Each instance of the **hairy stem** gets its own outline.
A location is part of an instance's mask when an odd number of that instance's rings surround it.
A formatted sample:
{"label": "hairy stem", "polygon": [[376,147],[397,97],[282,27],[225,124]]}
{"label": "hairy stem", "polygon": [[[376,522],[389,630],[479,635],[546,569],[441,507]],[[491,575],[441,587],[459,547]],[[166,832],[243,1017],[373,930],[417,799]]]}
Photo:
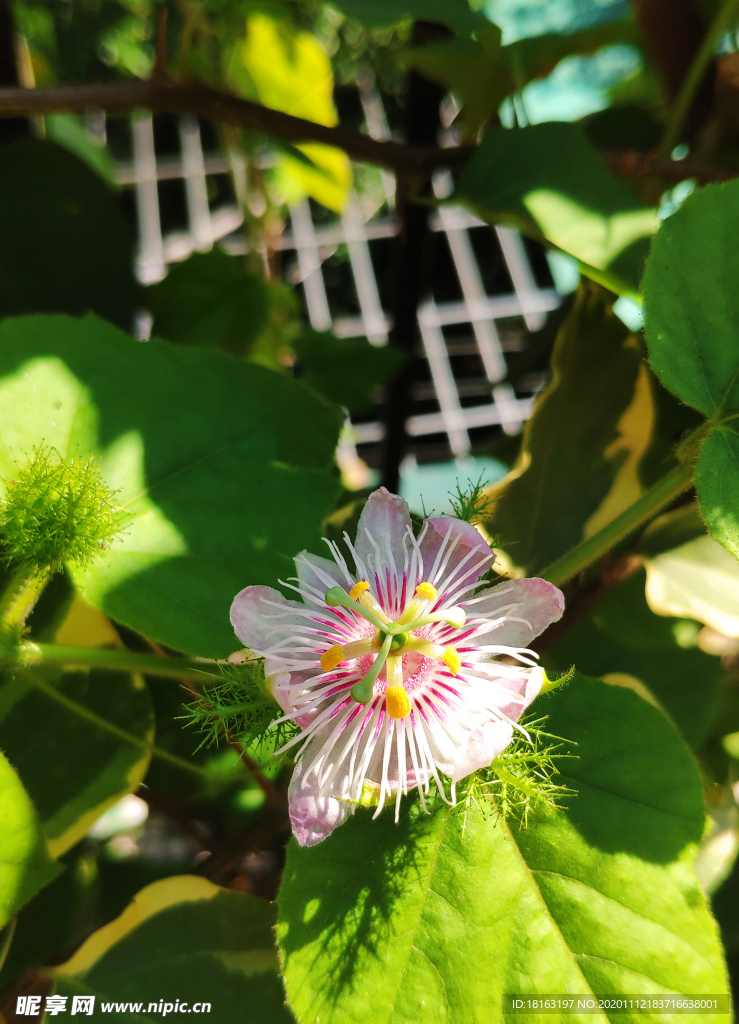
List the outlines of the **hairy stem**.
{"label": "hairy stem", "polygon": [[693,480],[693,465],[686,462],[679,465],[645,492],[637,501],[609,524],[542,571],[539,575],[556,585],[561,585],[591,565],[616,545],[650,520],[667,505],[690,487]]}
{"label": "hairy stem", "polygon": [[15,628],[23,625],[33,608],[49,578],[48,573],[30,569],[26,566],[22,566],[13,571],[0,598],[0,632],[7,634],[12,634]]}
{"label": "hairy stem", "polygon": [[110,650],[97,648],[77,647],[25,642],[15,652],[8,652],[0,658],[0,667],[18,662],[24,666],[53,665],[73,665],[115,671],[127,671],[204,683],[223,682],[222,676],[218,674],[216,662],[199,662],[193,659],[165,658],[122,650]]}
{"label": "hairy stem", "polygon": [[24,678],[53,700],[70,710],[79,717],[112,734],[148,752],[153,756],[170,763],[181,769],[202,777],[210,777],[211,773],[206,770],[143,740],[103,718],[57,689],[37,673],[29,671],[24,674]]}
{"label": "hairy stem", "polygon": [[702,79],[713,56],[717,41],[739,17],[739,0],[726,0],[709,28],[686,76],[670,112],[664,134],[658,151],[664,156],[669,155],[679,140],[685,122]]}

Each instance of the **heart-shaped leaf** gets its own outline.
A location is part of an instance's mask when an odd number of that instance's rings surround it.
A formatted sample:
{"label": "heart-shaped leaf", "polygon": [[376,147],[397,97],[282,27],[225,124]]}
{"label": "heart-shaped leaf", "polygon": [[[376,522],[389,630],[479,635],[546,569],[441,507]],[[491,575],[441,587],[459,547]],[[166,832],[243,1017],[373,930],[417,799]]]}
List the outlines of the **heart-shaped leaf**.
{"label": "heart-shaped leaf", "polygon": [[[631,690],[577,676],[541,706],[551,712],[547,728],[568,740],[566,748],[577,756],[562,763],[562,777],[575,792],[564,811],[542,810],[530,815],[527,829],[504,823],[494,812],[436,807],[431,817],[423,814],[417,801],[407,802],[397,826],[391,810],[372,822],[371,811],[361,811],[317,848],[299,848],[291,843],[281,895],[279,932],[290,1004],[301,1022],[394,1022],[471,1024],[498,1018],[503,996],[531,993],[726,993],[727,981],[714,925],[691,867],[704,822],[700,778],[689,752],[662,713]],[[659,1010],[640,1013],[641,1022],[662,1019]]]}
{"label": "heart-shaped leaf", "polygon": [[739,558],[739,296],[735,285],[739,268],[739,242],[734,227],[739,211],[739,181],[703,188],[686,199],[681,208],[664,222],[655,238],[644,278],[645,327],[651,363],[662,382],[684,402],[703,413],[710,421],[710,432],[701,447],[694,476],[702,514],[714,539]]}
{"label": "heart-shaped leaf", "polygon": [[0,751],[0,928],[33,896],[62,870],[62,866],[54,862],[49,856],[42,831],[34,807],[19,778],[4,755]]}
{"label": "heart-shaped leaf", "polygon": [[235,594],[247,584],[270,584],[293,572],[292,556],[304,548],[320,550],[320,521],[330,511],[338,487],[330,468],[341,422],[339,412],[308,389],[285,376],[221,353],[157,342],[138,343],[92,315],[82,320],[64,317],[32,317],[6,321],[0,328],[0,475],[7,478],[36,445],[54,446],[61,455],[95,456],[126,515],[122,532],[102,558],[75,572],[75,579],[88,601],[122,623],[172,647],[194,655],[223,657],[239,647],[229,622],[229,606]]}

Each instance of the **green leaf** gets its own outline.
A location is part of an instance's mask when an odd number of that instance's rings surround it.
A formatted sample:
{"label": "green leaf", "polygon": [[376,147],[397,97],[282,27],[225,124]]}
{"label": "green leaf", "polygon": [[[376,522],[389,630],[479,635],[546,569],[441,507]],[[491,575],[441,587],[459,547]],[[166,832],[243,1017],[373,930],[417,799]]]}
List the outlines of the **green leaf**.
{"label": "green leaf", "polygon": [[[293,1019],[285,1005],[273,932],[275,907],[258,897],[221,889],[200,876],[184,875],[163,879],[144,888],[118,918],[93,934],[67,963],[58,968],[57,993],[70,995],[84,993],[96,995],[96,1011],[104,1003],[120,1004],[107,1015],[111,1022],[160,1021],[160,1001],[180,1004],[179,1012],[191,1012],[196,1002],[210,1003],[212,1017],[225,1024],[287,1024]],[[141,1009],[131,1010],[125,1004],[138,1003]],[[189,1004],[189,1011],[181,1009],[183,1003]]]}
{"label": "green leaf", "polygon": [[320,521],[332,508],[337,488],[331,467],[340,424],[339,413],[301,385],[287,377],[224,354],[158,342],[136,343],[101,320],[40,317],[9,321],[0,326],[0,476],[11,477],[16,461],[43,441],[63,454],[97,455],[105,482],[118,490],[117,499],[128,515],[123,532],[101,559],[73,572],[86,600],[125,625],[181,651],[200,656],[223,657],[239,647],[229,622],[229,608],[234,595],[247,584],[269,584],[293,572],[292,557],[303,548],[320,550]]}
{"label": "green leaf", "polygon": [[455,38],[408,49],[403,51],[400,58],[403,64],[413,68],[429,79],[439,82],[455,93],[463,108],[462,117],[466,133],[474,134],[496,114],[505,97],[516,90],[516,82],[506,64],[502,59],[499,43],[501,31],[497,30],[497,46],[493,48],[471,39]]}
{"label": "green leaf", "polygon": [[45,115],[44,120],[47,138],[65,148],[80,159],[110,186],[117,190],[119,186],[117,181],[115,160],[106,146],[100,145],[92,139],[81,116],[70,113],[53,113]]}
{"label": "green leaf", "polygon": [[574,664],[579,671],[593,676],[630,676],[646,686],[668,713],[688,743],[696,749],[708,735],[716,716],[723,672],[719,658],[705,653],[695,647],[700,627],[693,619],[658,616],[648,606],[645,595],[645,573],[642,569],[617,586],[600,601],[591,615],[577,624],[550,648],[545,657],[563,671]]}
{"label": "green leaf", "polygon": [[664,384],[682,400],[716,422],[739,411],[739,354],[735,339],[739,333],[739,295],[734,284],[739,270],[739,247],[732,223],[739,214],[739,181],[704,188],[689,196],[677,212],[663,222],[654,240],[644,279],[645,328],[652,366]]}
{"label": "green leaf", "polygon": [[734,557],[739,558],[739,436],[732,427],[713,430],[703,443],[695,473],[695,483],[702,514],[711,536],[727,549]]}
{"label": "green leaf", "polygon": [[[564,812],[547,808],[531,813],[527,830],[506,824],[493,813],[436,806],[431,817],[423,814],[417,801],[406,802],[397,826],[391,809],[374,822],[363,809],[317,848],[300,848],[291,841],[280,898],[279,936],[290,1003],[301,1022],[469,1024],[498,1019],[502,996],[529,993],[721,993],[728,989],[715,927],[691,868],[704,821],[700,779],[691,756],[662,713],[631,690],[576,676],[572,683],[541,703],[550,714],[548,730],[567,739],[566,747],[578,756],[563,763],[563,779],[575,792]],[[638,1015],[641,1022],[663,1019],[657,1011]]]}
{"label": "green leaf", "polygon": [[423,75],[448,87],[462,103],[465,131],[473,134],[496,115],[504,98],[536,79],[548,75],[563,58],[575,54],[589,54],[609,43],[634,41],[635,23],[631,21],[609,23],[570,34],[553,33],[519,40],[505,47],[500,47],[500,30],[492,24],[480,41],[463,38],[450,39],[403,51],[400,58],[403,64],[413,67]]}
{"label": "green leaf", "polygon": [[490,128],[461,175],[454,201],[463,201],[484,219],[494,223],[513,223],[529,234],[576,256],[585,270],[616,292],[637,293],[651,237],[657,226],[656,210],[643,205],[624,183],[611,174],[578,125],[555,122],[514,129]]}
{"label": "green leaf", "polygon": [[646,561],[647,578],[646,595],[650,606],[657,614],[689,617],[704,623],[726,636],[739,638],[739,563],[725,548],[704,534]]}
{"label": "green leaf", "polygon": [[16,980],[30,967],[38,967],[65,956],[70,949],[76,948],[89,933],[91,916],[99,895],[97,891],[98,874],[94,853],[88,850],[67,864],[59,866],[64,868],[57,878],[35,895],[18,914],[17,924],[5,964],[0,972],[0,986],[4,988]]}
{"label": "green leaf", "polygon": [[54,312],[81,315],[91,310],[129,330],[140,301],[140,290],[133,276],[133,235],[109,186],[76,156],[53,142],[26,138],[0,148],[0,318],[29,313]]}
{"label": "green leaf", "polygon": [[498,539],[508,561],[531,576],[609,522],[641,495],[637,464],[649,443],[653,414],[649,382],[635,340],[614,313],[599,287],[589,284],[581,287],[572,311],[560,328],[552,355],[552,382],[540,397],[525,430],[521,455],[513,471],[488,492],[496,500],[491,517],[484,523],[488,533]]}
{"label": "green leaf", "polygon": [[331,0],[332,5],[369,28],[393,24],[413,20],[420,20],[440,23],[448,26],[461,36],[469,36],[480,28],[490,24],[483,16],[472,11],[465,0]]}
{"label": "green leaf", "polygon": [[[250,99],[257,99],[265,106],[326,125],[335,125],[339,119],[333,101],[333,72],[330,59],[318,38],[309,32],[296,31],[286,20],[279,21],[259,11],[248,14],[245,36],[233,45],[227,68],[228,80],[235,90]],[[348,158],[342,150],[319,143],[304,143],[297,147],[302,153],[302,159],[281,155],[276,164],[274,186],[284,202],[293,203],[308,195],[338,213],[344,208],[352,183],[352,169]]]}
{"label": "green leaf", "polygon": [[352,340],[339,339],[330,332],[306,331],[293,342],[301,374],[301,379],[330,401],[347,408],[351,412],[363,411],[371,407],[375,388],[391,379],[403,365],[404,357],[400,352],[389,347],[377,347],[362,339]]}
{"label": "green leaf", "polygon": [[[6,680],[0,689],[0,745],[11,759],[35,805],[52,855],[60,856],[78,842],[106,809],[139,786],[146,774],[151,756],[145,750],[113,735],[58,703],[33,684],[38,669]],[[154,722],[150,697],[142,679],[123,672],[45,671],[43,675],[44,682],[100,717],[148,743],[153,742]]]}
{"label": "green leaf", "polygon": [[266,327],[269,314],[269,289],[261,279],[246,271],[243,258],[229,255],[219,248],[204,254],[195,254],[182,263],[175,264],[163,280],[147,289],[145,301],[154,318],[152,334],[180,344],[222,349],[241,356],[248,354],[253,343]]}
{"label": "green leaf", "polygon": [[19,909],[62,870],[62,866],[51,860],[34,807],[18,776],[5,756],[0,751],[0,928],[4,925]]}
{"label": "green leaf", "polygon": [[519,89],[526,83],[550,74],[561,60],[575,54],[587,55],[593,53],[600,48],[615,43],[637,43],[639,38],[638,30],[634,20],[626,19],[619,21],[612,21],[570,33],[550,33],[519,39],[503,48],[502,56],[515,79]]}
{"label": "green leaf", "polygon": [[739,347],[739,301],[734,283],[739,266],[739,245],[732,225],[739,212],[739,181],[708,187],[689,197],[678,211],[664,222],[655,238],[644,279],[645,307],[645,327],[651,363],[664,385],[683,401],[708,417],[712,428],[699,453],[695,477],[701,511],[712,537],[739,558]]}

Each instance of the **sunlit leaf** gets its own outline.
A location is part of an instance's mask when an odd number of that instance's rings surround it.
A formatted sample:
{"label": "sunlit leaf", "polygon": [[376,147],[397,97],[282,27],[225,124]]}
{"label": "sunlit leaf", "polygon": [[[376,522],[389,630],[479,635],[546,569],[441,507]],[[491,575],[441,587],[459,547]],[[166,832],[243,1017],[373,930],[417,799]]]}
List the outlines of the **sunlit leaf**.
{"label": "sunlit leaf", "polygon": [[74,571],[77,582],[89,602],[130,627],[182,651],[203,656],[225,656],[239,647],[228,620],[233,596],[247,584],[274,584],[278,577],[292,574],[292,557],[302,548],[320,549],[320,521],[331,509],[337,485],[330,471],[340,424],[339,413],[308,389],[285,376],[221,353],[157,342],[137,343],[101,320],[40,317],[6,321],[0,328],[0,476],[10,477],[17,462],[43,441],[61,454],[97,455],[103,475],[127,515],[122,532],[102,558]]}
{"label": "sunlit leaf", "polygon": [[48,854],[43,833],[32,802],[7,758],[0,751],[0,928],[33,896],[61,871],[61,866],[53,861]]}
{"label": "sunlit leaf", "polygon": [[[95,1012],[108,1003],[107,1017],[111,1022],[160,1021],[162,1002],[181,1013],[204,1013],[225,1024],[288,1024],[293,1018],[285,1005],[273,933],[275,908],[258,897],[222,889],[202,877],[180,875],[158,881],[144,888],[118,918],[91,935],[71,959],[57,968],[57,994],[95,994],[97,1002]],[[205,1002],[210,1010],[194,1009]]]}
{"label": "sunlit leaf", "polygon": [[[278,22],[264,13],[254,13],[247,18],[245,37],[233,47],[228,73],[231,84],[244,95],[257,99],[266,106],[328,126],[338,123],[333,100],[333,74],[330,61],[317,37],[309,33],[294,31],[287,22]],[[344,152],[320,144],[308,143],[298,147],[314,167],[288,156],[279,156],[278,179],[284,191],[294,190],[286,199],[293,202],[306,193],[332,209],[340,210],[346,200],[352,181],[351,167]]]}
{"label": "sunlit leaf", "polygon": [[643,205],[625,183],[612,176],[577,124],[548,123],[515,129],[490,128],[462,174],[455,197],[471,206],[486,221],[516,223],[529,233],[565,251],[596,271],[612,290],[620,292],[638,292],[651,234],[657,229],[656,210]]}
{"label": "sunlit leaf", "polygon": [[485,525],[489,535],[497,537],[509,563],[531,576],[615,517],[638,498],[641,490],[638,474],[638,462],[649,442],[653,413],[650,388],[635,340],[613,312],[600,289],[590,285],[582,287],[573,310],[560,328],[552,357],[553,381],[538,399],[533,417],[527,422],[520,459],[509,475],[490,489],[491,496],[497,500]]}
{"label": "sunlit leaf", "polygon": [[683,401],[710,418],[712,430],[700,449],[695,476],[701,512],[712,537],[739,558],[739,345],[739,298],[734,284],[739,267],[739,245],[733,226],[739,211],[739,183],[731,182],[702,189],[687,198],[681,208],[664,222],[655,239],[645,275],[645,328],[652,365],[663,383]]}
{"label": "sunlit leaf", "polygon": [[[374,822],[363,809],[316,848],[300,848],[291,843],[280,898],[279,940],[284,958],[288,997],[300,1021],[363,1024],[401,1021],[470,1024],[497,1018],[503,994],[548,993],[726,992],[727,983],[716,933],[691,865],[704,823],[700,778],[691,756],[662,713],[631,690],[580,677],[542,703],[551,732],[568,739],[564,747],[577,757],[560,763],[564,780],[575,792],[564,811],[534,811],[525,830],[504,822],[495,815],[436,806],[431,817],[423,814],[417,801],[405,802],[397,826],[391,809]],[[637,1019],[661,1021],[661,1013],[646,1010]]]}
{"label": "sunlit leaf", "polygon": [[659,614],[692,617],[710,626],[717,631],[729,637],[739,637],[739,564],[736,558],[708,536],[702,536],[647,561],[647,598],[652,609]]}
{"label": "sunlit leaf", "polygon": [[288,154],[281,154],[274,170],[273,181],[276,192],[290,205],[298,202],[307,195],[315,199],[322,205],[337,212],[341,211],[347,199],[353,180],[351,166],[343,151],[318,143],[305,143],[298,147],[308,160],[299,160]]}

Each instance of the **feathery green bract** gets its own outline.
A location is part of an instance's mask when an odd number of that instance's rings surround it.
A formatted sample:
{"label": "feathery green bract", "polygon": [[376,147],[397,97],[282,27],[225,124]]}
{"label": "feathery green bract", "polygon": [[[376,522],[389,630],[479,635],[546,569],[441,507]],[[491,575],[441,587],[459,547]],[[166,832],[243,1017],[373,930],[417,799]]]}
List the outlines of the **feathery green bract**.
{"label": "feathery green bract", "polygon": [[531,739],[517,732],[511,745],[496,758],[488,768],[480,769],[464,781],[458,796],[457,806],[463,806],[465,815],[473,805],[486,814],[486,805],[491,807],[504,818],[515,818],[525,827],[530,812],[539,804],[559,808],[565,798],[573,793],[567,786],[554,782],[552,777],[556,772],[555,760],[576,755],[556,753],[562,746],[562,739],[544,731],[546,717],[520,722]]}
{"label": "feathery green bract", "polygon": [[469,478],[466,487],[461,486],[459,480],[456,481],[454,492],[448,492],[453,516],[466,522],[473,523],[480,522],[489,514],[492,500],[485,492],[490,485],[485,481],[483,472],[475,483]]}
{"label": "feathery green bract", "polygon": [[290,721],[273,724],[282,714],[282,710],[270,693],[265,679],[263,659],[256,659],[241,665],[220,664],[224,682],[207,687],[200,700],[186,706],[186,721],[201,730],[204,735],[200,746],[216,745],[228,735],[241,743],[244,748],[266,744],[277,749],[299,732],[299,727]]}
{"label": "feathery green bract", "polygon": [[122,513],[113,503],[114,492],[104,483],[98,467],[92,459],[85,460],[80,456],[65,459],[54,449],[42,445],[33,449],[33,454],[25,466],[20,466],[15,477],[5,481],[6,495],[0,506],[0,559],[6,564],[23,565],[37,572],[58,571],[68,562],[81,564],[100,554],[121,529]]}

